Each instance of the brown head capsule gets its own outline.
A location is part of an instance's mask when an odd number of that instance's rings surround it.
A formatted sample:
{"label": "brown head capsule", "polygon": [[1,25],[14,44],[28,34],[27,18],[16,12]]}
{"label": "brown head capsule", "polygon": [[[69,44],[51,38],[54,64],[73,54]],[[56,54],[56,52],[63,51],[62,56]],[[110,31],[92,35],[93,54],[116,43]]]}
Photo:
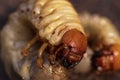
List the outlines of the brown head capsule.
{"label": "brown head capsule", "polygon": [[118,44],[113,44],[115,45],[110,45],[110,46],[103,49],[98,53],[97,52],[93,58],[93,64],[95,67],[95,69],[96,67],[98,71],[115,71],[120,69],[120,45]]}
{"label": "brown head capsule", "polygon": [[57,53],[57,57],[61,59],[60,60],[65,67],[69,68],[75,66],[82,58],[84,53],[85,53],[87,45],[87,39],[85,35],[79,31],[75,29],[73,29],[68,31],[67,31],[62,38],[62,43],[59,48],[61,48]]}

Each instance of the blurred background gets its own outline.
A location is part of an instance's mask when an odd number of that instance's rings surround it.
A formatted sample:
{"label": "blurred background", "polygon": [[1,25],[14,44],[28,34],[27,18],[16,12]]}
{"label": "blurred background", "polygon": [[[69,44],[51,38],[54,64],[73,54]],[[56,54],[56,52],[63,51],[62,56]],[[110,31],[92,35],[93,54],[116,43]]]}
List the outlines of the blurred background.
{"label": "blurred background", "polygon": [[[113,23],[114,24],[118,27],[116,28],[120,30],[120,0],[70,0],[73,4],[78,12],[82,13],[83,12],[88,12],[92,14],[100,14],[100,15],[108,17]],[[26,1],[24,0],[0,0],[0,31],[6,23],[8,19],[9,14],[15,11],[18,7],[21,2]],[[2,63],[0,60],[0,80],[10,80],[7,77],[7,75],[5,73],[3,65],[2,67]]]}

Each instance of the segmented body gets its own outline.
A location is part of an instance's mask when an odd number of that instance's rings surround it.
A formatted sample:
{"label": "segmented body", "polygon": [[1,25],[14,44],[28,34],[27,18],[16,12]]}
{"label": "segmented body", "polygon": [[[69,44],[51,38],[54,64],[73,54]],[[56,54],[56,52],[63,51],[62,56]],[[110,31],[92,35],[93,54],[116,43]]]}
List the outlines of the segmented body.
{"label": "segmented body", "polygon": [[113,25],[111,21],[107,18],[97,15],[83,14],[85,15],[80,15],[81,23],[85,29],[85,30],[88,35],[88,40],[91,45],[91,48],[92,46],[94,50],[98,50],[98,48],[100,49],[101,47],[100,46],[104,47],[103,46],[103,45],[108,46],[112,44],[120,44],[120,35],[118,31],[115,26],[116,25]]}
{"label": "segmented body", "polygon": [[62,36],[63,36],[65,32],[69,31],[71,29],[76,29],[80,31],[80,32],[84,34],[84,32],[82,26],[81,26],[79,18],[77,13],[74,9],[71,3],[67,0],[30,0],[26,3],[23,3],[20,7],[20,11],[18,11],[21,16],[20,12],[22,12],[22,15],[31,22],[32,22],[32,23],[38,31],[39,33],[40,38],[44,40],[46,40],[52,45],[56,45],[60,44]]}

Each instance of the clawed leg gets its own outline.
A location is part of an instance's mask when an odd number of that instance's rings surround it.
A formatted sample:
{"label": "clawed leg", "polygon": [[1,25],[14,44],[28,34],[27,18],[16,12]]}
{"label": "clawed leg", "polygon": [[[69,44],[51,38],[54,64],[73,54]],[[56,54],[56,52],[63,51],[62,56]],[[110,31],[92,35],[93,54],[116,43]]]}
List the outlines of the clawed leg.
{"label": "clawed leg", "polygon": [[63,48],[62,47],[58,48],[54,53],[54,47],[52,47],[51,50],[51,55],[49,56],[49,60],[52,65],[56,64],[56,59],[58,51],[59,51]]}
{"label": "clawed leg", "polygon": [[55,57],[54,53],[53,55],[54,51],[55,48],[51,46],[50,51],[49,60],[50,64],[54,65],[55,63]]}
{"label": "clawed leg", "polygon": [[44,68],[43,63],[42,55],[44,51],[48,45],[48,43],[43,43],[39,50],[37,58],[37,66],[40,68]]}
{"label": "clawed leg", "polygon": [[39,36],[37,34],[32,40],[28,42],[26,46],[24,47],[21,54],[25,57],[28,56],[29,52],[29,50],[33,44],[34,45],[39,39]]}
{"label": "clawed leg", "polygon": [[55,63],[56,56],[52,54],[52,55],[49,56],[49,58],[50,64],[54,65]]}

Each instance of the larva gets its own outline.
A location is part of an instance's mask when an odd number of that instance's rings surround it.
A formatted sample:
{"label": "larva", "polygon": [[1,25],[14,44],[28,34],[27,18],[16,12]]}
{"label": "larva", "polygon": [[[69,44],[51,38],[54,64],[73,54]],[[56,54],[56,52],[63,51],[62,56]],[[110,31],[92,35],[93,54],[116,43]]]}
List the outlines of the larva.
{"label": "larva", "polygon": [[120,69],[120,37],[119,33],[115,27],[110,21],[110,20],[104,17],[102,17],[98,15],[93,15],[85,14],[80,16],[81,20],[81,24],[84,26],[86,33],[88,33],[88,38],[90,47],[95,51],[95,56],[94,54],[92,61],[93,59],[93,64],[98,70],[99,71],[115,71]]}
{"label": "larva", "polygon": [[39,40],[43,43],[40,48],[38,52],[37,61],[37,65],[41,68],[43,63],[42,58],[42,54],[47,47],[48,49],[48,53],[50,53],[51,54],[49,60],[50,58],[50,62],[54,64],[54,63],[57,59],[61,63],[66,67],[72,67],[78,63],[82,58],[82,57],[86,50],[87,44],[87,38],[82,26],[81,26],[79,18],[77,13],[70,2],[67,0],[30,0],[21,5],[20,8],[15,14],[20,15],[20,19],[24,21],[27,21],[32,24],[35,29],[36,33],[36,36],[29,42],[28,43],[23,50],[22,53],[23,56],[28,56],[29,50],[32,45],[37,41]]}

